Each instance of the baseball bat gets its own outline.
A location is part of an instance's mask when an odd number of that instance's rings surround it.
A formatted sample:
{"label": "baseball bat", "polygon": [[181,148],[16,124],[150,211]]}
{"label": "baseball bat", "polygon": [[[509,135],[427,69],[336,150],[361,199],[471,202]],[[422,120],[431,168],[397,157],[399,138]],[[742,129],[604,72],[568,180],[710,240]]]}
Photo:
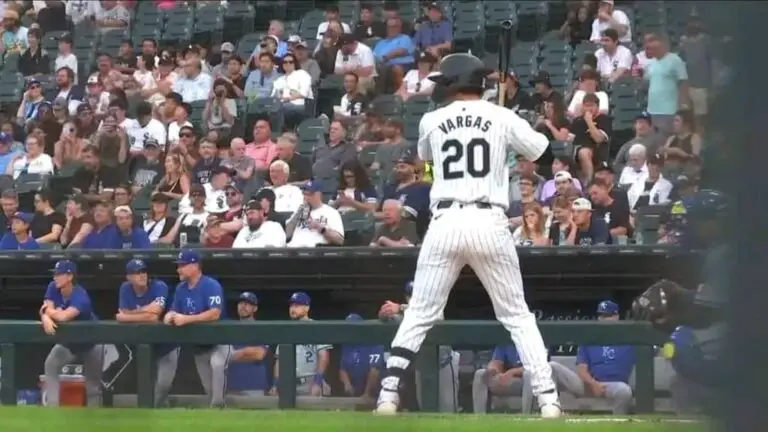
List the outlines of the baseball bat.
{"label": "baseball bat", "polygon": [[499,61],[498,68],[499,72],[498,95],[498,106],[505,106],[506,98],[506,90],[509,68],[511,64],[511,56],[512,40],[514,24],[513,20],[505,20],[500,23],[499,46]]}

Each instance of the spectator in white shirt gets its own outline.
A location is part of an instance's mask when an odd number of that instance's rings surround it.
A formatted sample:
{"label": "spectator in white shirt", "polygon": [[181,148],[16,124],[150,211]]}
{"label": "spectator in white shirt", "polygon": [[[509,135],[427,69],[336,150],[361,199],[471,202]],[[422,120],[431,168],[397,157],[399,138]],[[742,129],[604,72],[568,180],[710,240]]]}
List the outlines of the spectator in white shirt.
{"label": "spectator in white shirt", "polygon": [[173,91],[181,95],[183,101],[189,103],[202,100],[207,100],[212,87],[213,82],[210,76],[202,71],[202,64],[200,60],[196,59],[191,59],[183,61],[184,76],[179,76],[173,85]]}
{"label": "spectator in white shirt", "polygon": [[422,52],[417,59],[417,68],[409,71],[404,76],[401,87],[397,92],[398,96],[405,100],[414,95],[422,95],[427,96],[431,95],[434,89],[434,82],[427,77],[433,74],[433,70],[434,66],[437,62],[437,58],[429,52]]}
{"label": "spectator in white shirt", "polygon": [[215,80],[213,90],[206,103],[203,114],[203,118],[209,131],[214,130],[218,132],[220,137],[228,137],[238,115],[237,105],[236,100],[230,97],[230,90],[234,87],[224,79],[219,78]]}
{"label": "spectator in white shirt", "polygon": [[342,23],[343,30],[345,34],[351,33],[350,26],[346,23],[341,22],[339,15],[339,10],[338,6],[334,4],[331,4],[326,7],[325,11],[325,15],[326,21],[321,23],[318,27],[316,38],[317,40],[321,40],[327,29],[329,25],[330,21],[336,20]]}
{"label": "spectator in white shirt", "polygon": [[284,75],[278,78],[273,84],[273,88],[271,96],[282,101],[283,105],[282,111],[285,118],[285,127],[292,131],[306,116],[306,99],[313,99],[312,88],[312,78],[307,72],[300,69],[300,66],[292,53],[287,53],[283,59],[282,64]]}
{"label": "spectator in white shirt", "polygon": [[137,60],[137,67],[132,75],[133,79],[132,84],[133,88],[128,93],[137,95],[143,99],[147,100],[156,90],[157,85],[154,77],[154,73],[156,66],[156,57],[153,55],[140,55]]}
{"label": "spectator in white shirt", "polygon": [[632,43],[632,37],[629,18],[623,11],[615,9],[613,0],[601,0],[599,6],[598,15],[592,23],[592,30],[590,40],[594,43],[600,43],[603,31],[609,28],[615,29],[619,36],[619,41],[625,43]]}
{"label": "spectator in white shirt", "polygon": [[280,224],[276,222],[267,220],[263,209],[260,202],[256,200],[250,200],[246,206],[246,224],[238,233],[233,244],[232,248],[281,248],[286,246],[286,236],[285,232]]}
{"label": "spectator in white shirt", "polygon": [[302,190],[304,194],[304,202],[286,222],[286,235],[292,239],[288,244],[289,247],[315,247],[319,245],[344,245],[344,228],[341,216],[337,210],[323,202],[322,190],[323,186],[319,180],[310,180],[303,185]]}
{"label": "spectator in white shirt", "polygon": [[359,78],[360,93],[366,94],[373,88],[374,82],[374,78],[377,76],[375,64],[375,59],[371,48],[362,43],[357,42],[352,35],[344,34],[339,39],[340,48],[337,53],[334,68],[334,73],[338,75],[342,75],[353,71]]}
{"label": "spectator in white shirt", "polygon": [[594,93],[597,97],[599,101],[599,112],[603,114],[608,114],[610,109],[609,96],[603,91],[598,90],[600,78],[597,72],[593,70],[586,70],[581,73],[577,89],[567,109],[567,116],[570,118],[575,118],[582,115],[582,102],[585,95],[589,93]]}
{"label": "spectator in white shirt", "polygon": [[640,178],[628,189],[627,194],[630,209],[633,213],[640,208],[650,205],[663,205],[670,203],[670,195],[674,185],[663,177],[661,173],[664,164],[664,160],[656,154],[647,159],[647,175]]}
{"label": "spectator in white shirt", "polygon": [[48,154],[44,153],[44,149],[42,144],[36,136],[28,135],[26,142],[26,152],[15,155],[7,166],[5,174],[13,176],[16,180],[21,174],[33,174],[50,175],[54,173],[54,166],[53,159]]}
{"label": "spectator in white shirt", "polygon": [[102,115],[106,114],[110,101],[110,92],[105,91],[105,87],[99,75],[97,74],[93,74],[88,79],[86,85],[86,93],[84,103],[87,103],[97,115]]}
{"label": "spectator in white shirt", "polygon": [[171,147],[175,146],[178,142],[180,138],[179,134],[182,127],[193,127],[192,123],[188,121],[189,115],[192,108],[188,103],[182,103],[175,109],[173,121],[168,126],[168,142]]}
{"label": "spectator in white shirt", "polygon": [[145,140],[150,137],[156,140],[161,150],[165,152],[167,139],[167,130],[163,124],[152,116],[153,111],[152,106],[149,102],[141,102],[137,108],[138,129],[134,127],[131,131],[126,131],[129,133],[130,151],[131,155],[138,155],[142,153],[144,148]]}
{"label": "spectator in white shirt", "polygon": [[275,192],[274,212],[295,212],[304,201],[304,196],[301,190],[298,186],[288,183],[290,168],[286,162],[281,160],[276,160],[269,165],[269,180],[272,186],[270,188]]}
{"label": "spectator in white shirt", "polygon": [[75,25],[76,25],[83,21],[88,17],[91,16],[92,8],[92,3],[96,3],[92,0],[67,0],[66,3],[65,10],[67,15]]}
{"label": "spectator in white shirt", "polygon": [[632,52],[626,47],[619,44],[618,34],[615,29],[609,28],[604,31],[601,41],[603,47],[594,52],[597,59],[597,68],[602,78],[610,82],[613,82],[630,72],[634,61]]}
{"label": "spectator in white shirt", "polygon": [[78,59],[72,52],[72,44],[73,42],[71,33],[65,33],[58,39],[58,54],[55,60],[55,64],[54,69],[57,71],[63,67],[68,67],[74,72],[74,82],[78,82]]}
{"label": "spectator in white shirt", "polygon": [[91,15],[93,16],[95,24],[104,32],[114,29],[127,28],[130,23],[130,13],[118,0],[91,1]]}
{"label": "spectator in white shirt", "polygon": [[645,179],[648,175],[648,169],[646,165],[646,147],[642,144],[638,143],[631,146],[628,152],[628,165],[622,169],[619,180],[619,185],[627,188],[637,182]]}

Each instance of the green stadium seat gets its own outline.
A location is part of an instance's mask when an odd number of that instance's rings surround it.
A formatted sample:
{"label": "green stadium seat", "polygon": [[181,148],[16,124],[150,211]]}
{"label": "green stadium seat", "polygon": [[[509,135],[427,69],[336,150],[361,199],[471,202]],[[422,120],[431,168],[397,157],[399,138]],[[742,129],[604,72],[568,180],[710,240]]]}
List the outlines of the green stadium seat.
{"label": "green stadium seat", "polygon": [[416,115],[420,117],[424,114],[430,110],[432,102],[429,96],[420,95],[416,95],[411,97],[405,102],[404,107],[404,111],[409,115]]}
{"label": "green stadium seat", "polygon": [[26,175],[22,173],[16,180],[16,191],[21,194],[39,191],[47,187],[48,182],[48,176],[44,175],[27,173]]}
{"label": "green stadium seat", "polygon": [[183,17],[176,20],[169,20],[166,25],[161,37],[161,40],[166,41],[173,41],[176,43],[185,45],[192,41],[194,22],[191,15],[188,17]]}
{"label": "green stadium seat", "polygon": [[259,98],[248,100],[247,113],[250,114],[273,113],[279,111],[282,105],[280,101],[276,99],[272,98]]}
{"label": "green stadium seat", "polygon": [[140,26],[153,25],[161,30],[164,19],[164,15],[159,9],[155,8],[140,8],[137,12],[134,19],[134,26]]}
{"label": "green stadium seat", "polygon": [[242,35],[250,33],[254,31],[256,14],[254,6],[248,2],[233,1],[228,3],[224,13],[224,19],[225,23],[224,32],[224,36],[225,40],[238,40]]}
{"label": "green stadium seat", "polygon": [[310,118],[305,120],[300,123],[297,129],[297,134],[300,138],[305,139],[312,139],[323,138],[328,131],[328,126],[325,122],[320,119],[316,118]]}
{"label": "green stadium seat", "polygon": [[16,52],[6,53],[3,64],[3,72],[18,72],[18,65],[20,54]]}
{"label": "green stadium seat", "polygon": [[356,0],[341,0],[338,2],[339,12],[339,17],[342,22],[346,23],[350,23],[354,21],[359,18],[360,10],[360,3]]}
{"label": "green stadium seat", "polygon": [[250,33],[245,35],[238,41],[237,45],[236,52],[243,60],[248,61],[251,55],[254,51],[259,45],[263,34],[261,33]]}
{"label": "green stadium seat", "polygon": [[486,16],[488,20],[486,27],[499,27],[502,21],[510,19],[516,19],[517,14],[516,3],[509,1],[491,1],[485,2],[486,12]]}
{"label": "green stadium seat", "polygon": [[4,68],[0,74],[0,103],[16,104],[20,101],[25,88],[24,80],[23,76],[11,68]]}
{"label": "green stadium seat", "polygon": [[71,177],[75,175],[75,172],[83,166],[82,162],[78,161],[74,161],[65,164],[58,170],[57,177]]}
{"label": "green stadium seat", "polygon": [[636,241],[638,240],[637,235],[639,234],[642,244],[653,244],[657,243],[658,237],[658,229],[660,225],[662,215],[666,214],[669,210],[669,205],[654,205],[639,208],[636,213],[635,220]]}
{"label": "green stadium seat", "polygon": [[361,164],[366,167],[370,166],[374,162],[375,158],[379,145],[380,144],[371,144],[363,148],[360,152],[358,158]]}
{"label": "green stadium seat", "polygon": [[564,157],[571,158],[573,155],[573,144],[569,141],[550,141],[550,147],[555,157]]}
{"label": "green stadium seat", "polygon": [[[124,29],[112,29],[114,30],[109,30],[102,34],[101,41],[99,47],[99,51],[105,52],[116,55],[123,40],[130,38],[130,32]],[[145,28],[141,26],[136,25],[138,29]],[[157,33],[159,36],[159,28]],[[149,28],[153,27],[146,27]]]}
{"label": "green stadium seat", "polygon": [[322,79],[319,85],[319,90],[341,90],[343,87],[343,77],[338,75],[329,75]]}
{"label": "green stadium seat", "polygon": [[299,35],[306,40],[312,39],[316,39],[318,28],[321,23],[325,21],[322,11],[317,10],[313,10],[306,13],[302,19],[299,31]]}
{"label": "green stadium seat", "polygon": [[57,52],[58,48],[58,42],[60,37],[67,32],[63,31],[51,31],[43,35],[41,43],[42,48],[47,51],[51,54]]}
{"label": "green stadium seat", "polygon": [[371,109],[383,117],[398,116],[403,112],[403,100],[397,96],[391,95],[378,95],[371,103]]}
{"label": "green stadium seat", "polygon": [[223,13],[219,5],[213,5],[207,4],[204,6],[198,7],[196,14],[196,19],[194,29],[196,33],[206,32],[210,32],[223,29],[224,25],[224,20]]}

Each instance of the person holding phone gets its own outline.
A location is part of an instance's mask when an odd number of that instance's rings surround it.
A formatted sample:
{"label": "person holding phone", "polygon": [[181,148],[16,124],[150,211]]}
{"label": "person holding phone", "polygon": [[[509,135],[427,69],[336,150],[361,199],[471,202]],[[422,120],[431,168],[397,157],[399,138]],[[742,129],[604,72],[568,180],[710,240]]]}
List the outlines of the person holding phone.
{"label": "person holding phone", "polygon": [[218,131],[220,136],[228,136],[237,116],[237,105],[234,99],[228,97],[232,86],[224,78],[218,78],[214,83],[214,90],[209,96],[204,109],[203,117],[209,130],[214,130]]}

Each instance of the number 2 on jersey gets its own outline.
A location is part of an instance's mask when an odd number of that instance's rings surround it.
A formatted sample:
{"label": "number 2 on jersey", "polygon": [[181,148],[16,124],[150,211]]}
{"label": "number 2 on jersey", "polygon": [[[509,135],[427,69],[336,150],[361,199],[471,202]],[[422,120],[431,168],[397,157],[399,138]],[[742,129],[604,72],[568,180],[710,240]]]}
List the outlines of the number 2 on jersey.
{"label": "number 2 on jersey", "polygon": [[[483,138],[474,138],[465,146],[459,140],[453,139],[445,141],[440,150],[447,155],[442,162],[443,179],[459,179],[464,177],[465,173],[474,178],[482,178],[489,174],[490,170],[490,144]],[[479,151],[480,160],[476,159]]]}

